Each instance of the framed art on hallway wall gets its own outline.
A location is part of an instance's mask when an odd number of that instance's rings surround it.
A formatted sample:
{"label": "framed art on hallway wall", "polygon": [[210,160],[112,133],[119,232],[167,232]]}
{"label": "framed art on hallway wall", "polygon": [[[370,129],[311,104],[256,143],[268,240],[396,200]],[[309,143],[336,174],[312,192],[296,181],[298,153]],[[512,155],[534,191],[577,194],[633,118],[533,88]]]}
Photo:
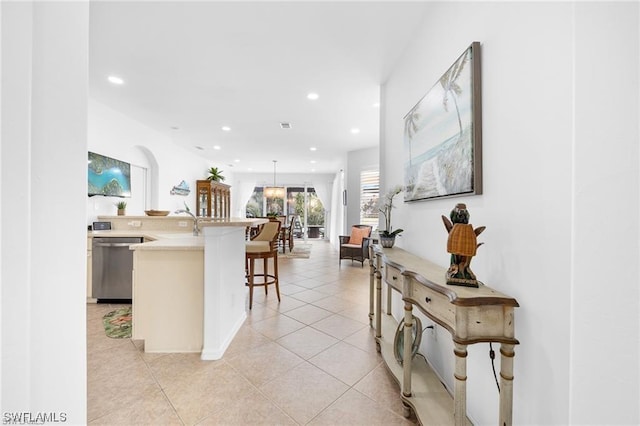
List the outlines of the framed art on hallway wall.
{"label": "framed art on hallway wall", "polygon": [[482,154],[480,51],[480,42],[473,42],[414,107],[404,116],[404,137],[405,201],[427,200],[453,196],[482,194]]}

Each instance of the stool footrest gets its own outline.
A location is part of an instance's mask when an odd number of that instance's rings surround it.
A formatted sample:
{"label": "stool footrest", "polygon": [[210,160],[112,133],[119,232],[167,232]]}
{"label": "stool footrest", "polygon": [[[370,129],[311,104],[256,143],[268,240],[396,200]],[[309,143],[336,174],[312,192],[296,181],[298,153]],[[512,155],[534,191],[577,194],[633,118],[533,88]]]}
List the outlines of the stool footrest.
{"label": "stool footrest", "polygon": [[[256,286],[262,286],[266,285],[275,284],[278,278],[271,274],[267,274],[261,273],[259,274],[254,274],[254,281],[253,285]],[[255,277],[263,277],[264,279],[260,282],[255,282]],[[251,284],[247,281],[244,285],[248,286]],[[247,274],[246,278],[249,279],[249,277]]]}

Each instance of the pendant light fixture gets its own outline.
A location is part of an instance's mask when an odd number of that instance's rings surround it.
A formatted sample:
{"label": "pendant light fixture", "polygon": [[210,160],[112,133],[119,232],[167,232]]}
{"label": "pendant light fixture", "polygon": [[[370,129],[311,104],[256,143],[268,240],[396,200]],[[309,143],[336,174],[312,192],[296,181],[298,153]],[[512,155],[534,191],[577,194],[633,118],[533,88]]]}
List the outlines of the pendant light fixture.
{"label": "pendant light fixture", "polygon": [[277,160],[272,160],[274,164],[274,176],[273,187],[264,187],[264,194],[266,198],[284,198],[285,192],[285,187],[278,187],[276,184],[276,166]]}

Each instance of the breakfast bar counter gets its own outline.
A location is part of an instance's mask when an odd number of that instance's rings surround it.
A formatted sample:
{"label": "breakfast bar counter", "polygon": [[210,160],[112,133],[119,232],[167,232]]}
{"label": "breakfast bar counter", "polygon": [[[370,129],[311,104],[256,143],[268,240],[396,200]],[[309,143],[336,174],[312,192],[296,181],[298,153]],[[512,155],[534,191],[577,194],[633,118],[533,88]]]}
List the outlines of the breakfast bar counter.
{"label": "breakfast bar counter", "polygon": [[246,317],[245,299],[246,289],[244,283],[245,231],[247,227],[265,223],[267,219],[226,219],[222,220],[205,220],[198,223],[202,230],[199,236],[174,233],[150,232],[156,240],[130,246],[134,250],[133,285],[133,329],[132,338],[145,340],[145,352],[200,352],[202,360],[220,359]]}

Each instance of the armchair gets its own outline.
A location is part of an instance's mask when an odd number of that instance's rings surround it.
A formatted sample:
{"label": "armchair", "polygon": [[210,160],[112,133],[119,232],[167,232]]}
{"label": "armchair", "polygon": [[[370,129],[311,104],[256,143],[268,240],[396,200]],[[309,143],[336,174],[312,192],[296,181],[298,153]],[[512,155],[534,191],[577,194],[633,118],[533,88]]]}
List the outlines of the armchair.
{"label": "armchair", "polygon": [[363,267],[364,260],[369,258],[369,238],[371,234],[372,227],[368,225],[353,225],[351,231],[351,235],[347,236],[339,236],[340,245],[339,264],[341,264],[341,259],[349,259],[361,262]]}

